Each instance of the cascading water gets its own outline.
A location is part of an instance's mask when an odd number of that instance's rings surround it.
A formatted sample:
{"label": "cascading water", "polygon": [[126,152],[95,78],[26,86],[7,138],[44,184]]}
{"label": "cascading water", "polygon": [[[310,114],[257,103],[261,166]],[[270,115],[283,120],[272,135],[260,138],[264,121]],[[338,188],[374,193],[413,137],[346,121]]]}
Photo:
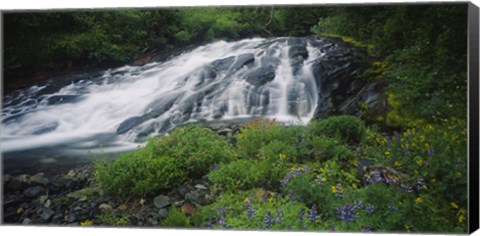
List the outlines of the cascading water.
{"label": "cascading water", "polygon": [[250,39],[229,43],[222,41],[202,46],[163,62],[150,63],[143,66],[127,66],[108,70],[97,76],[74,80],[63,86],[51,84],[39,85],[8,95],[3,99],[1,141],[1,149],[3,154],[17,151],[48,147],[64,150],[68,153],[85,153],[99,148],[104,152],[114,152],[130,150],[145,142],[147,136],[160,135],[177,125],[202,120],[230,120],[239,118],[260,117],[270,118],[289,123],[301,121],[304,125],[313,117],[322,96],[326,94],[318,81],[319,67],[332,44],[321,38],[276,38],[274,39]]}

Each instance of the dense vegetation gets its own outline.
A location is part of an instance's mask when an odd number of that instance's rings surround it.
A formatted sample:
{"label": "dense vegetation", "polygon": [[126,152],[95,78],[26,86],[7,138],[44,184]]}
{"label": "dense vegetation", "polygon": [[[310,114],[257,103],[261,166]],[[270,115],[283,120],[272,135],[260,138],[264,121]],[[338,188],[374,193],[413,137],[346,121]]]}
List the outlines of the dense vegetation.
{"label": "dense vegetation", "polygon": [[315,35],[339,37],[355,46],[368,48],[372,66],[363,76],[387,81],[389,111],[368,127],[356,117],[342,116],[312,122],[307,126],[288,126],[265,120],[257,120],[243,127],[232,143],[205,128],[191,127],[177,129],[171,136],[151,139],[145,148],[122,156],[112,163],[98,163],[96,178],[103,191],[109,194],[145,196],[178,186],[189,179],[206,176],[216,187],[219,198],[214,204],[201,208],[190,218],[173,209],[162,225],[246,229],[343,230],[466,232],[467,226],[467,124],[467,4],[446,5],[315,7],[190,8],[145,10],[127,10],[31,13],[9,13],[4,15],[4,77],[6,84],[40,72],[109,66],[128,62],[152,52],[164,52],[221,39],[232,40],[248,37],[295,36]]}
{"label": "dense vegetation", "polygon": [[198,173],[204,174],[210,182],[216,201],[211,205],[199,206],[193,215],[186,216],[173,206],[169,217],[159,223],[166,227],[193,227],[231,229],[247,229],[367,231],[466,232],[467,186],[466,131],[458,121],[436,127],[430,126],[407,129],[403,133],[388,134],[380,132],[375,126],[366,127],[360,119],[352,116],[335,116],[327,119],[313,122],[306,126],[289,126],[269,120],[258,119],[246,124],[234,138],[235,144],[207,128],[191,126],[176,129],[171,135],[149,140],[147,147],[131,153],[124,154],[111,164],[97,162],[96,181],[105,193],[117,196],[134,197],[154,196],[167,189],[174,189],[190,179],[199,178]]}

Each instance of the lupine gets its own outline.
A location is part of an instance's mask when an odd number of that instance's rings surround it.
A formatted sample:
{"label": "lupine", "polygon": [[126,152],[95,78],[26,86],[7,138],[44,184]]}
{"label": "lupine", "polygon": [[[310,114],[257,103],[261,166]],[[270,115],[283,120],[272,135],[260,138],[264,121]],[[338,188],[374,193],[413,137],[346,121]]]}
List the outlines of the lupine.
{"label": "lupine", "polygon": [[249,206],[247,209],[247,216],[249,220],[252,220],[256,213],[255,208],[254,210],[253,206]]}
{"label": "lupine", "polygon": [[385,181],[381,174],[381,172],[377,171],[373,171],[372,175],[368,176],[365,180],[365,181],[367,184],[378,183],[385,183]]}
{"label": "lupine", "polygon": [[354,222],[356,217],[357,217],[357,209],[360,208],[360,203],[357,202],[353,204],[348,203],[343,206],[343,207],[335,209],[337,210],[337,216],[340,220],[348,222]]}
{"label": "lupine", "polygon": [[288,184],[289,180],[293,177],[298,176],[307,171],[307,167],[302,167],[304,168],[296,168],[288,173],[287,174],[280,182],[282,187],[284,187]]}
{"label": "lupine", "polygon": [[269,198],[267,194],[263,194],[265,195],[262,195],[262,199],[264,202],[268,201]]}
{"label": "lupine", "polygon": [[388,209],[392,211],[397,211],[398,209],[398,207],[392,205],[388,205]]}
{"label": "lupine", "polygon": [[317,181],[319,185],[322,185],[323,184],[323,180],[321,176],[317,176]]}
{"label": "lupine", "polygon": [[310,222],[315,222],[318,218],[317,214],[318,214],[316,206],[316,204],[312,205],[312,206],[308,215],[308,220],[309,218]]}
{"label": "lupine", "polygon": [[365,212],[366,214],[370,214],[374,212],[375,211],[375,207],[371,204],[368,203],[365,208]]}
{"label": "lupine", "polygon": [[282,222],[283,220],[283,214],[278,207],[276,210],[276,214],[274,220],[272,220],[276,223]]}
{"label": "lupine", "polygon": [[225,228],[225,225],[226,221],[224,217],[223,216],[219,219],[218,224],[219,224],[221,228]]}
{"label": "lupine", "polygon": [[264,219],[264,228],[267,229],[268,229],[272,227],[274,222],[272,218],[272,215],[270,211],[268,211],[265,216]]}
{"label": "lupine", "polygon": [[303,226],[304,211],[304,210],[303,206],[302,209],[301,207],[298,214],[298,218],[301,225]]}
{"label": "lupine", "polygon": [[431,147],[429,147],[428,152],[428,156],[431,157],[435,155],[435,152],[433,148]]}
{"label": "lupine", "polygon": [[223,207],[221,207],[219,211],[222,216],[225,216],[226,214],[226,209]]}

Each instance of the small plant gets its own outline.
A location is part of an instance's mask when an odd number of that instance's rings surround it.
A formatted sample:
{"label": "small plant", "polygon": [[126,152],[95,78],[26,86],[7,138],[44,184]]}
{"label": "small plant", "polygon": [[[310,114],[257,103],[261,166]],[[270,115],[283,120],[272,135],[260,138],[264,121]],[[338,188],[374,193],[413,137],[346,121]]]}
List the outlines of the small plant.
{"label": "small plant", "polygon": [[181,227],[190,227],[190,223],[189,218],[178,209],[174,207],[172,207],[169,212],[169,215],[162,221],[161,221],[160,225],[164,227],[174,228]]}
{"label": "small plant", "polygon": [[128,222],[128,218],[129,218],[128,214],[124,214],[120,215],[120,216],[112,212],[107,212],[96,216],[96,218],[102,222],[103,224],[111,226],[126,226]]}
{"label": "small plant", "polygon": [[354,116],[343,115],[341,116],[335,116],[322,120],[315,121],[310,123],[310,131],[314,136],[318,136],[323,135],[334,138],[337,138],[342,141],[348,143],[358,143],[362,140],[364,136],[365,126],[364,122],[358,118]]}
{"label": "small plant", "polygon": [[213,171],[208,174],[208,178],[215,184],[225,191],[229,192],[237,190],[247,190],[253,187],[258,183],[262,176],[262,174],[256,167],[258,163],[246,160],[238,160],[222,166],[218,169]]}

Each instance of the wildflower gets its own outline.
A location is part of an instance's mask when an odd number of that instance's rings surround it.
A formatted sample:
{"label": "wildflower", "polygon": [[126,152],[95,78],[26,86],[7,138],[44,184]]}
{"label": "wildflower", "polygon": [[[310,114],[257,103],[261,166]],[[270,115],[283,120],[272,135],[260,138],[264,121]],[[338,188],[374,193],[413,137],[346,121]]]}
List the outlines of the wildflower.
{"label": "wildflower", "polygon": [[337,216],[340,220],[348,222],[354,222],[356,217],[357,217],[357,213],[356,211],[359,207],[359,205],[357,204],[350,204],[348,203],[343,206],[343,207],[335,209],[337,210]]}
{"label": "wildflower", "polygon": [[392,211],[398,211],[398,207],[392,205],[388,205],[387,208]]}
{"label": "wildflower", "polygon": [[395,161],[394,164],[395,167],[399,167],[400,165],[401,164],[397,161]]}
{"label": "wildflower", "polygon": [[276,224],[277,223],[282,222],[283,220],[283,213],[279,210],[281,209],[278,208],[277,207],[275,216],[273,220]]}
{"label": "wildflower", "polygon": [[244,206],[246,207],[250,207],[251,203],[250,205],[250,202],[248,198],[244,201]]}
{"label": "wildflower", "polygon": [[317,214],[318,214],[316,206],[316,204],[314,204],[311,208],[309,214],[308,213],[308,218],[310,221],[311,222],[315,222],[318,218]]}
{"label": "wildflower", "polygon": [[262,199],[265,203],[266,202],[269,200],[269,196],[267,194],[263,194],[265,195],[262,195]]}
{"label": "wildflower", "polygon": [[365,212],[367,215],[373,213],[375,211],[375,207],[371,204],[368,203],[365,208]]}
{"label": "wildflower", "polygon": [[270,211],[268,211],[265,216],[264,219],[264,228],[267,229],[268,229],[272,227],[274,222],[272,218],[272,215]]}
{"label": "wildflower", "polygon": [[367,184],[378,183],[385,183],[385,181],[381,173],[382,172],[376,171],[372,171],[374,172],[370,174],[372,175],[367,176],[367,179],[366,177],[365,181]]}
{"label": "wildflower", "polygon": [[256,213],[255,208],[254,210],[253,206],[249,206],[247,209],[247,216],[249,220],[252,220]]}
{"label": "wildflower", "polygon": [[226,209],[223,207],[221,207],[219,211],[222,216],[226,215]]}
{"label": "wildflower", "polygon": [[451,204],[452,208],[457,209],[459,208],[457,204],[455,202],[451,202]]}
{"label": "wildflower", "polygon": [[288,184],[289,180],[293,177],[299,176],[300,175],[307,171],[309,169],[306,167],[302,167],[298,168],[295,168],[291,171],[281,180],[281,186],[284,187]]}
{"label": "wildflower", "polygon": [[218,222],[218,224],[221,228],[225,228],[226,221],[224,217],[221,217]]}
{"label": "wildflower", "polygon": [[386,144],[387,148],[391,148],[392,145],[391,144],[390,138],[388,136],[386,139]]}
{"label": "wildflower", "polygon": [[82,222],[79,224],[82,226],[89,226],[93,224],[94,223],[90,220],[86,220]]}
{"label": "wildflower", "polygon": [[331,225],[329,229],[329,230],[333,232],[337,230],[335,228],[334,225]]}
{"label": "wildflower", "polygon": [[423,198],[421,197],[417,197],[415,200],[416,204],[422,204],[423,202]]}
{"label": "wildflower", "polygon": [[281,153],[279,155],[279,159],[281,160],[285,160],[285,156],[286,158],[285,154]]}
{"label": "wildflower", "polygon": [[458,216],[458,222],[461,223],[465,220],[465,209],[462,208],[457,214]]}
{"label": "wildflower", "polygon": [[424,164],[424,160],[421,158],[420,158],[416,160],[416,162],[418,166],[422,166]]}
{"label": "wildflower", "polygon": [[321,176],[317,176],[317,181],[319,185],[321,185],[325,182],[324,181]]}

